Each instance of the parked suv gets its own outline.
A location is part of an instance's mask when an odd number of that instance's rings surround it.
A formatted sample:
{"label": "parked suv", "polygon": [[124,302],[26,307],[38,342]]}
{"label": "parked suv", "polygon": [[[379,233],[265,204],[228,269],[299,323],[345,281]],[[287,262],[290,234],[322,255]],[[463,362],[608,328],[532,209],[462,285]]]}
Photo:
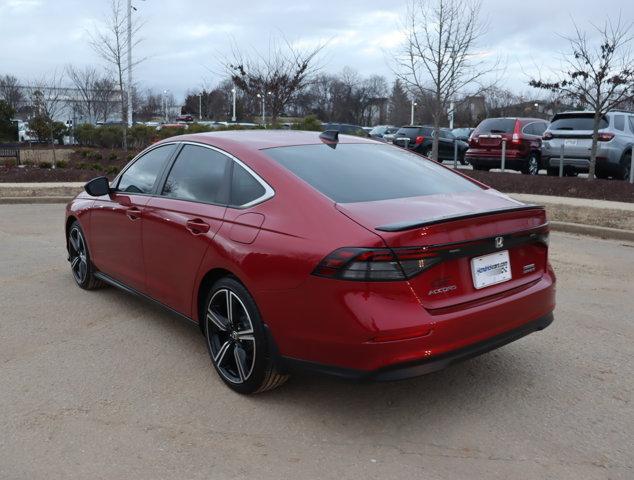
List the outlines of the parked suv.
{"label": "parked suv", "polygon": [[[543,161],[549,173],[554,175],[558,174],[562,144],[564,149],[563,163],[566,171],[587,172],[589,168],[592,140],[594,112],[577,112],[562,112],[554,116],[551,124],[544,134],[542,146],[542,155]],[[596,175],[600,178],[610,177],[628,180],[630,175],[631,159],[634,142],[634,112],[613,111],[608,113],[600,119],[596,160]]]}
{"label": "parked suv", "polygon": [[505,168],[518,170],[526,174],[537,175],[541,167],[541,138],[548,125],[545,120],[534,118],[490,118],[482,121],[471,135],[469,142],[469,148],[465,157],[475,170],[488,170],[501,167],[502,145],[506,139]]}
{"label": "parked suv", "polygon": [[[394,144],[414,151],[427,157],[431,157],[434,133],[434,128],[431,126],[403,126],[396,133],[393,142]],[[456,139],[450,129],[441,128],[439,140],[438,153],[439,160],[453,160],[454,156],[454,143],[458,143],[458,160],[463,164],[465,163],[464,158],[469,145],[466,142]]]}

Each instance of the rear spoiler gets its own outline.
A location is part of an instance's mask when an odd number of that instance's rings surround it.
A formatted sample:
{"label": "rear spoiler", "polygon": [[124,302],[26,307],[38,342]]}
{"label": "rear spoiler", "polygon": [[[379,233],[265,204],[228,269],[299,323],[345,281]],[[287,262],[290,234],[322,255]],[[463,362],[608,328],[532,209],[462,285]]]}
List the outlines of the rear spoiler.
{"label": "rear spoiler", "polygon": [[530,204],[514,207],[488,210],[473,213],[452,215],[437,217],[422,221],[407,221],[384,225],[375,227],[376,230],[387,232],[396,232],[409,230],[422,227],[445,223],[453,221],[490,215],[529,210],[543,210],[545,207],[538,205]]}

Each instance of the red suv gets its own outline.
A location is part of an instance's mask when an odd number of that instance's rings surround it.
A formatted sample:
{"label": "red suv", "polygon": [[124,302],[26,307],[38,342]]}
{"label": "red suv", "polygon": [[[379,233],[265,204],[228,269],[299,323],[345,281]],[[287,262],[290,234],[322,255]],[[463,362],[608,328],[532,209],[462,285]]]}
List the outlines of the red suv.
{"label": "red suv", "polygon": [[214,369],[229,387],[242,394],[263,391],[282,384],[291,372],[301,369],[359,379],[393,380],[424,374],[491,350],[551,324],[555,299],[554,274],[548,263],[548,225],[543,207],[523,204],[415,153],[381,142],[331,132],[237,131],[184,135],[159,142],[138,155],[110,184],[104,176],[93,180],[67,207],[65,224],[69,262],[76,284],[88,290],[108,284],[158,303],[201,327]]}
{"label": "red suv", "polygon": [[518,170],[525,174],[537,175],[541,167],[541,146],[542,136],[548,126],[545,120],[533,118],[490,118],[482,121],[471,135],[469,141],[469,148],[464,158],[477,170],[489,170],[493,168],[501,168],[502,146],[504,141],[506,143],[505,168]]}

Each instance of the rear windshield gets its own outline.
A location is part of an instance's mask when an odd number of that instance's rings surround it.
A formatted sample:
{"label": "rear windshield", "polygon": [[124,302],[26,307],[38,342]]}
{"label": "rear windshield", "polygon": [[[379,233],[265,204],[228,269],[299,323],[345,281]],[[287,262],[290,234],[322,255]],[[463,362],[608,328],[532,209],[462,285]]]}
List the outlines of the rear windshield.
{"label": "rear windshield", "polygon": [[[577,115],[555,116],[549,128],[551,130],[593,130],[593,114],[581,114]],[[599,129],[603,129],[608,127],[608,120],[604,117],[600,120]]]}
{"label": "rear windshield", "polygon": [[515,128],[516,119],[512,118],[490,118],[492,119],[487,119],[481,122],[476,131],[480,134],[493,133],[513,133]]}
{"label": "rear windshield", "polygon": [[340,144],[333,148],[325,144],[269,148],[262,151],[316,189],[336,202],[341,203],[363,202],[438,194],[480,190],[480,187],[432,161],[397,147],[378,144]]}
{"label": "rear windshield", "polygon": [[399,135],[410,136],[426,135],[430,136],[433,132],[433,128],[429,127],[402,127],[397,132]]}

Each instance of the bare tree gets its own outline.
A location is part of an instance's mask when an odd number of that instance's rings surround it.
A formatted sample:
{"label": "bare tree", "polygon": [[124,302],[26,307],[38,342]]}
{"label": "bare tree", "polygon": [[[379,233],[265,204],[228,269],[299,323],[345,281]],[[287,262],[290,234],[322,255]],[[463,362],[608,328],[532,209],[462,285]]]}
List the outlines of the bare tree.
{"label": "bare tree", "polygon": [[81,113],[87,117],[90,123],[94,123],[96,118],[96,113],[98,100],[98,96],[95,88],[96,84],[99,79],[99,75],[96,69],[90,66],[83,69],[70,65],[66,67],[66,72],[68,77],[74,86],[78,94],[79,99],[74,102],[78,107]]}
{"label": "bare tree", "polygon": [[588,180],[595,179],[598,132],[601,119],[609,110],[634,99],[634,57],[630,48],[632,40],[632,23],[624,23],[620,17],[615,23],[609,19],[602,25],[592,25],[598,35],[597,44],[591,44],[586,32],[580,30],[575,24],[575,35],[565,38],[569,41],[571,50],[564,58],[559,81],[544,81],[540,79],[532,79],[528,84],[534,87],[560,93],[594,112],[591,153]]}
{"label": "bare tree", "polygon": [[53,169],[56,165],[55,140],[55,119],[63,111],[66,101],[65,90],[62,86],[63,76],[56,71],[49,75],[40,78],[33,83],[31,100],[36,114],[36,119],[31,121],[31,124],[36,120],[48,127],[53,153]]}
{"label": "bare tree", "polygon": [[24,95],[20,86],[17,78],[11,75],[0,76],[0,99],[5,101],[13,110],[17,111],[24,99]]}
{"label": "bare tree", "polygon": [[[111,0],[109,13],[103,29],[96,28],[94,33],[90,33],[90,44],[96,54],[102,58],[110,67],[115,78],[120,91],[121,117],[123,121],[127,120],[127,91],[132,91],[132,86],[125,87],[124,75],[128,69],[126,58],[129,46],[127,32],[127,15],[123,0]],[[143,23],[136,21],[132,27],[132,48],[136,47],[140,41],[137,34]],[[136,61],[132,63],[132,68],[146,59],[137,57]],[[127,147],[125,135],[124,136],[124,147]]]}
{"label": "bare tree", "polygon": [[452,101],[463,91],[470,88],[480,90],[485,76],[497,68],[497,62],[493,66],[476,56],[476,47],[485,30],[485,26],[480,20],[481,3],[476,0],[411,0],[403,27],[405,39],[401,52],[396,55],[394,70],[395,74],[416,97],[425,97],[431,93],[431,108],[435,133],[433,142],[432,155],[433,159],[438,159],[438,142],[440,125]]}
{"label": "bare tree", "polygon": [[117,89],[115,82],[110,76],[103,76],[97,79],[96,79],[93,85],[93,99],[95,120],[100,119],[105,123],[116,108],[116,106],[120,101],[120,90]]}
{"label": "bare tree", "polygon": [[271,115],[271,121],[274,125],[278,118],[296,94],[307,86],[312,76],[317,71],[316,58],[325,45],[321,44],[311,49],[301,49],[295,47],[285,39],[280,40],[271,38],[267,52],[263,52],[256,49],[250,49],[248,54],[234,46],[231,56],[222,60],[223,65],[235,85],[247,95],[253,97],[259,95],[264,96],[264,100]]}

